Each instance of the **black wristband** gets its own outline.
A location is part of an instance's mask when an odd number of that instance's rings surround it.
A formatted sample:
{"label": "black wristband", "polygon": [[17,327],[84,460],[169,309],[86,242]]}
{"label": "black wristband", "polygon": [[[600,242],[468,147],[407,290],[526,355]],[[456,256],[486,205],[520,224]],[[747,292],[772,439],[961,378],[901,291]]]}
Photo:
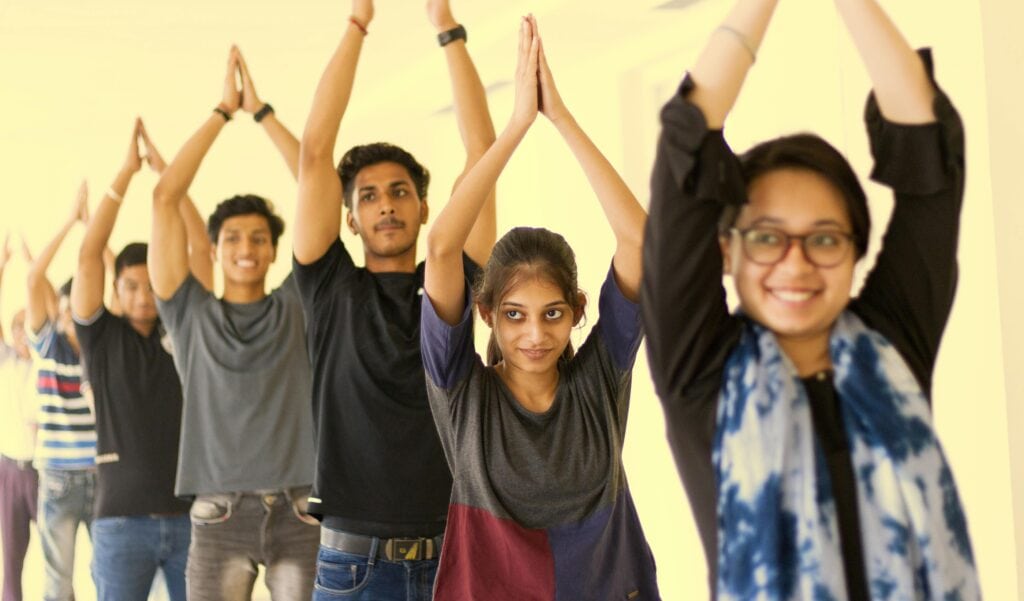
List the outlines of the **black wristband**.
{"label": "black wristband", "polygon": [[454,28],[437,34],[438,43],[442,47],[456,40],[462,40],[468,42],[467,32],[463,25],[461,24]]}
{"label": "black wristband", "polygon": [[231,114],[226,111],[219,106],[215,106],[213,112],[220,114],[224,118],[226,122],[231,120],[232,118]]}
{"label": "black wristband", "polygon": [[274,112],[274,109],[270,103],[265,103],[263,107],[253,115],[254,121],[258,123],[262,121],[267,115]]}

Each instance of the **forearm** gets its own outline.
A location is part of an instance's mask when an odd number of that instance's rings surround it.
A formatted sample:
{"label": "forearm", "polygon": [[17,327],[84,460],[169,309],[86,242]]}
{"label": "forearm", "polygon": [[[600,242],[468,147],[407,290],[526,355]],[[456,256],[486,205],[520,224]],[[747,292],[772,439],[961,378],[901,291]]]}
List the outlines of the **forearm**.
{"label": "forearm", "polygon": [[69,220],[63,224],[57,233],[35,258],[29,268],[28,273],[28,282],[30,289],[46,281],[46,273],[52,261],[75,222]]}
{"label": "forearm", "polygon": [[[496,136],[488,105],[486,93],[464,40],[456,40],[443,46],[451,82],[455,116],[466,154],[464,173],[472,167],[495,141]],[[476,221],[464,245],[465,251],[475,262],[482,265],[488,260],[497,236],[495,191],[493,187],[480,210]],[[458,27],[454,17],[440,21],[436,27],[438,33]]]}
{"label": "forearm", "polygon": [[304,129],[300,153],[302,161],[313,160],[333,162],[333,152],[342,117],[347,107],[350,98],[359,57],[365,36],[353,23],[348,23],[340,43],[327,66],[315,92],[313,103]]}
{"label": "forearm", "polygon": [[[454,103],[454,110],[460,133],[467,156],[467,161],[471,161],[483,155],[496,138],[495,130],[490,114],[485,90],[464,41],[456,40],[444,46],[445,55],[451,80]],[[440,32],[453,28],[457,25],[452,21],[451,25],[438,28]]]}
{"label": "forearm", "polygon": [[49,266],[74,222],[69,220],[61,228],[55,236],[39,254],[34,259],[28,271],[27,284],[26,327],[33,332],[37,332],[49,317],[48,304],[48,289],[50,285],[46,275]]}
{"label": "forearm", "polygon": [[446,255],[450,256],[461,255],[467,239],[489,195],[495,187],[498,178],[514,151],[525,135],[528,126],[510,123],[494,143],[474,166],[466,173],[453,192],[451,197],[436,220],[427,238],[427,249],[428,256]]}
{"label": "forearm", "polygon": [[881,112],[890,121],[907,124],[929,123],[935,120],[932,104],[934,90],[920,58],[880,6],[873,0],[834,0],[837,8],[870,75]]}
{"label": "forearm", "polygon": [[277,149],[280,153],[293,176],[297,181],[298,175],[298,169],[300,146],[299,140],[277,119],[275,114],[271,112],[264,117],[260,122],[264,130],[271,139]]}
{"label": "forearm", "polygon": [[[96,261],[102,268],[104,259],[104,254],[117,218],[121,204],[121,200],[115,200],[108,191],[103,197],[90,220],[84,236],[79,255],[79,263],[83,260]],[[123,199],[134,173],[128,169],[121,169],[116,176],[110,187],[111,191]]]}
{"label": "forearm", "polygon": [[726,117],[733,107],[762,40],[778,0],[738,0],[720,27],[714,30],[690,73],[698,87],[690,97],[691,101],[702,109],[710,129],[721,129]]}
{"label": "forearm", "polygon": [[205,156],[226,123],[224,117],[215,112],[207,118],[196,132],[185,143],[171,162],[163,172],[154,191],[154,202],[163,203],[176,207],[189,188]]}
{"label": "forearm", "polygon": [[617,171],[578,124],[572,116],[568,116],[555,123],[556,127],[578,161],[599,201],[602,209],[612,228],[619,246],[634,247],[638,253],[642,243],[646,213]]}

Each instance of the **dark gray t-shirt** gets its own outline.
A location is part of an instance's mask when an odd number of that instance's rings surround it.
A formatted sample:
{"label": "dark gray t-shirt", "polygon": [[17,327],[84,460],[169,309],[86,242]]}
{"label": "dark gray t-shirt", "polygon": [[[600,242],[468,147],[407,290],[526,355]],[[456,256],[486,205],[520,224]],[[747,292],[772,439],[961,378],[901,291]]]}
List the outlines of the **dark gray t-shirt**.
{"label": "dark gray t-shirt", "polygon": [[219,300],[190,274],[170,299],[156,302],[161,318],[172,337],[175,361],[184,393],[181,440],[175,491],[180,497],[208,493],[277,489],[311,484],[314,463],[310,401],[310,368],[304,342],[304,318],[298,292],[291,275],[267,297],[254,303],[240,304]]}
{"label": "dark gray t-shirt", "polygon": [[554,404],[541,415],[523,409],[492,366],[485,366],[473,348],[471,300],[468,296],[462,322],[452,327],[438,317],[428,297],[423,299],[421,341],[428,396],[454,482],[446,532],[435,584],[435,599],[488,599],[497,598],[566,600],[659,599],[654,563],[628,489],[621,458],[629,406],[632,367],[642,335],[638,305],[625,299],[610,270],[599,296],[599,320],[573,359],[561,362]]}

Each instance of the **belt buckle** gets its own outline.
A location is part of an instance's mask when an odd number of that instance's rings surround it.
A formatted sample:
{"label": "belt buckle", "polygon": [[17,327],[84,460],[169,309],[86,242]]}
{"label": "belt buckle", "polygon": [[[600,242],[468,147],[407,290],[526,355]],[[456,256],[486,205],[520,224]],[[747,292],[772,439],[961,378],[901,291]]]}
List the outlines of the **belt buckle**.
{"label": "belt buckle", "polygon": [[384,547],[385,558],[391,561],[402,560],[419,560],[428,558],[428,555],[433,555],[433,541],[429,539],[415,538],[395,538],[386,540]]}

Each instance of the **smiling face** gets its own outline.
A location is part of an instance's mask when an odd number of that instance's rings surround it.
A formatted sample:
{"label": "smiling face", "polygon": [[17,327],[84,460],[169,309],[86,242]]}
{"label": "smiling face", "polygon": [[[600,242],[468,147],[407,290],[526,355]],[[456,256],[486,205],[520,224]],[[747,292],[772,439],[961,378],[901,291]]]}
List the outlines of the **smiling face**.
{"label": "smiling face", "polygon": [[251,213],[232,216],[224,220],[219,231],[216,244],[212,250],[215,260],[220,262],[226,286],[263,284],[268,271],[276,256],[276,250],[273,245],[270,227],[267,218],[259,214]]}
{"label": "smiling face", "polygon": [[[793,241],[780,261],[772,265],[756,264],[744,254],[740,235],[734,233],[721,239],[726,272],[733,277],[743,310],[752,318],[772,330],[778,337],[792,340],[817,339],[828,334],[834,321],[849,302],[852,285],[856,253],[850,250],[839,263],[831,267],[821,267],[809,262],[799,242]],[[851,226],[844,199],[838,189],[822,176],[805,169],[786,168],[767,172],[753,180],[748,189],[749,203],[745,205],[736,220],[735,228],[743,230],[753,227],[768,227],[798,236],[821,232],[850,234]]]}
{"label": "smiling face", "polygon": [[428,208],[426,200],[419,197],[413,181],[405,167],[395,162],[386,161],[370,165],[361,169],[354,178],[352,208],[346,216],[348,226],[353,233],[361,237],[368,260],[399,258],[410,254],[415,257],[417,239],[421,225],[427,222]]}
{"label": "smiling face", "polygon": [[562,290],[550,280],[535,276],[531,276],[514,285],[494,308],[479,306],[481,316],[492,329],[506,368],[533,374],[545,374],[557,369],[557,362],[567,347],[572,329],[582,314],[582,307],[574,308],[567,302]]}

